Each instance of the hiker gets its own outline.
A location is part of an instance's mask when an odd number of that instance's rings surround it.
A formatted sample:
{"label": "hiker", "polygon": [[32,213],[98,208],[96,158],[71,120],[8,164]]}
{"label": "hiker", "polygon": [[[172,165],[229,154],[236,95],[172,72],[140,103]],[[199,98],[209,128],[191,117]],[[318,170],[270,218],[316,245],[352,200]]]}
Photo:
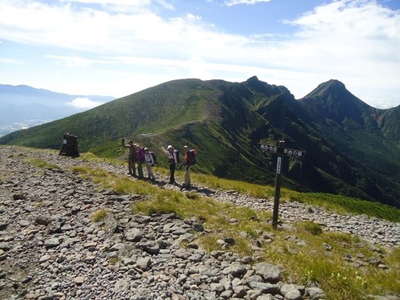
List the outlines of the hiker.
{"label": "hiker", "polygon": [[63,155],[73,157],[79,157],[78,143],[77,136],[75,136],[67,132],[66,132],[63,137],[62,145],[60,150],[59,155]]}
{"label": "hiker", "polygon": [[143,178],[143,165],[145,162],[145,156],[144,149],[140,146],[137,144],[135,144],[136,148],[136,156],[138,172],[138,178]]}
{"label": "hiker", "polygon": [[168,145],[167,149],[166,149],[163,147],[161,147],[161,148],[168,158],[169,167],[170,171],[170,178],[169,183],[171,184],[175,184],[175,178],[174,176],[177,164],[179,163],[179,151],[175,149],[174,148],[172,145]]}
{"label": "hiker", "polygon": [[128,143],[128,145],[126,145],[124,137],[122,140],[122,146],[129,149],[128,164],[128,168],[129,174],[135,177],[136,177],[136,148],[131,139]]}
{"label": "hiker", "polygon": [[70,149],[68,155],[72,157],[78,157],[80,156],[78,148],[78,137],[70,134],[68,135],[67,144],[70,146],[66,148]]}
{"label": "hiker", "polygon": [[62,145],[60,150],[59,155],[65,155],[67,154],[66,150],[67,146],[67,137],[69,134],[67,131],[63,136]]}
{"label": "hiker", "polygon": [[149,180],[154,181],[155,181],[155,177],[152,171],[152,168],[155,164],[156,163],[155,154],[152,152],[146,147],[144,149],[145,160],[147,172],[147,176]]}
{"label": "hiker", "polygon": [[190,149],[189,151],[189,147],[185,145],[184,148],[184,159],[183,166],[185,167],[184,182],[182,188],[189,188],[191,187],[190,168],[192,166],[195,164],[196,164],[196,152],[194,149]]}

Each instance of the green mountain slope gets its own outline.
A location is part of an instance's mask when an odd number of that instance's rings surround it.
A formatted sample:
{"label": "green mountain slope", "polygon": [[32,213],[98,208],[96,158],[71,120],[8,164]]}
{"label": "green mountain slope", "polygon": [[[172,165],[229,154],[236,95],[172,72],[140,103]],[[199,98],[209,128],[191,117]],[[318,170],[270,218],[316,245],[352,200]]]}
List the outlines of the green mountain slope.
{"label": "green mountain slope", "polygon": [[376,109],[363,102],[348,91],[343,84],[336,80],[332,80],[322,84],[300,101],[302,105],[313,117],[313,121],[320,133],[333,143],[341,152],[364,167],[363,172],[373,183],[362,180],[358,183],[362,189],[375,198],[382,199],[395,198],[400,188],[400,150],[399,146],[400,136],[396,135],[400,125],[400,114],[396,114],[396,108],[387,110]]}
{"label": "green mountain slope", "polygon": [[[0,139],[0,144],[13,144],[44,148],[58,148],[62,133],[69,131],[79,136],[81,149],[106,156],[120,157],[123,152],[119,145],[121,137],[129,137],[158,151],[161,145],[172,144],[182,147],[186,143],[199,151],[198,171],[224,177],[271,184],[274,178],[275,161],[273,156],[262,153],[257,145],[261,142],[269,142],[284,138],[289,146],[306,150],[308,156],[302,161],[291,161],[284,164],[286,185],[300,190],[339,193],[400,206],[400,191],[398,178],[389,176],[390,171],[380,169],[379,163],[387,167],[398,157],[395,150],[385,153],[394,143],[387,138],[383,132],[391,135],[391,123],[396,124],[395,117],[387,114],[385,123],[385,111],[376,110],[354,97],[339,81],[330,81],[321,85],[304,99],[297,101],[285,87],[266,84],[253,77],[242,83],[233,83],[220,80],[201,81],[196,79],[176,80],[159,85],[64,119],[10,134]],[[384,146],[375,147],[373,143],[378,142]],[[161,163],[166,162],[160,152]]]}
{"label": "green mountain slope", "polygon": [[384,136],[389,140],[398,145],[399,145],[400,141],[400,106],[397,106],[397,107],[389,109],[383,112],[378,120],[378,123],[381,129]]}

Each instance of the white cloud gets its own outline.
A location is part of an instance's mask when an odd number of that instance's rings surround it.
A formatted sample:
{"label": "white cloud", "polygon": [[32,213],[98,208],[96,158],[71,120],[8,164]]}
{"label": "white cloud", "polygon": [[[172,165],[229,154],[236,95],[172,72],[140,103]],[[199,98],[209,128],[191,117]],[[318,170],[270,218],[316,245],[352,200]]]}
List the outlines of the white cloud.
{"label": "white cloud", "polygon": [[117,10],[122,10],[135,7],[138,8],[149,6],[149,5],[154,4],[158,5],[166,9],[173,10],[174,6],[166,0],[61,0],[61,2],[68,2],[72,3],[72,2],[84,4],[98,4],[106,6],[113,8],[117,8]]}
{"label": "white cloud", "polygon": [[10,58],[4,58],[0,57],[0,64],[18,64],[16,65],[22,64],[22,61],[16,59]]}
{"label": "white cloud", "polygon": [[[187,77],[199,77],[203,79],[218,78],[239,81],[254,74],[270,83],[286,85],[297,97],[303,96],[323,81],[336,78],[344,82],[349,89],[362,99],[373,105],[389,105],[400,104],[400,99],[396,98],[400,91],[400,13],[368,0],[341,0],[322,5],[296,19],[287,22],[297,29],[295,34],[281,38],[268,32],[254,36],[245,36],[223,33],[213,26],[202,21],[201,17],[190,14],[175,18],[162,18],[150,9],[150,0],[134,1],[142,9],[125,11],[110,11],[89,6],[82,8],[63,2],[52,6],[36,0],[1,0],[0,5],[0,38],[17,42],[85,51],[85,55],[67,55],[53,54],[48,57],[70,67],[86,67],[92,73],[108,74],[108,81],[79,82],[71,78],[61,84],[69,90],[73,89],[73,85],[81,87],[92,87],[91,94],[100,90],[107,94],[120,95],[121,91],[133,92],[138,89],[166,80]],[[125,0],[106,0],[110,4],[122,4]],[[67,0],[98,3],[102,0]],[[133,79],[141,81],[132,86]]]}
{"label": "white cloud", "polygon": [[109,64],[113,62],[109,60],[99,59],[95,59],[87,58],[79,56],[71,56],[51,55],[46,55],[46,58],[49,58],[57,61],[61,64],[68,67],[88,67],[92,65],[107,64]]}
{"label": "white cloud", "polygon": [[152,0],[62,0],[62,2],[75,2],[79,3],[96,4],[107,4],[118,5],[137,6],[145,6],[150,4]]}
{"label": "white cloud", "polygon": [[90,109],[102,104],[104,103],[94,101],[84,97],[78,97],[74,99],[71,102],[67,103],[67,105],[72,106],[79,109]]}
{"label": "white cloud", "polygon": [[272,1],[270,0],[229,0],[224,3],[228,6],[232,6],[244,4],[247,5],[253,5],[259,3],[264,3]]}

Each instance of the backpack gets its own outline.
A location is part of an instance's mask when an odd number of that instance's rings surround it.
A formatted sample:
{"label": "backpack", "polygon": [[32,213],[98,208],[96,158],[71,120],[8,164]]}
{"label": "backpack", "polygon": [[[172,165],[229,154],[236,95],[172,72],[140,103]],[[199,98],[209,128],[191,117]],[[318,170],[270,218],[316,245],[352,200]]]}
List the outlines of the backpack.
{"label": "backpack", "polygon": [[179,150],[175,149],[174,151],[174,155],[176,159],[176,162],[177,164],[180,163],[180,154]]}
{"label": "backpack", "polygon": [[136,155],[137,160],[142,163],[145,162],[145,156],[144,149],[141,147],[140,146],[137,150]]}
{"label": "backpack", "polygon": [[153,159],[154,165],[158,164],[157,163],[157,158],[155,153],[150,151],[151,152],[149,152],[151,156]]}
{"label": "backpack", "polygon": [[190,149],[192,150],[187,151],[187,155],[186,159],[187,159],[186,163],[189,165],[195,165],[197,163],[196,158],[196,150],[194,149]]}

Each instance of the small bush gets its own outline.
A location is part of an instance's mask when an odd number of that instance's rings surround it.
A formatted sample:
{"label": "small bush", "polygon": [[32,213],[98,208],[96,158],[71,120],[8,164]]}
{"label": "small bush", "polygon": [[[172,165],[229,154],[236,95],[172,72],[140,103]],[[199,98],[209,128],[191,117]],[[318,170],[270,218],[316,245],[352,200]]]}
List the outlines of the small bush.
{"label": "small bush", "polygon": [[96,223],[102,221],[107,216],[108,212],[108,211],[104,209],[100,209],[92,213],[90,217],[91,221]]}
{"label": "small bush", "polygon": [[316,223],[309,221],[302,223],[302,227],[308,232],[314,235],[320,235],[323,231],[320,225]]}
{"label": "small bush", "polygon": [[119,257],[115,256],[113,256],[109,258],[108,263],[111,265],[116,265],[119,261]]}
{"label": "small bush", "polygon": [[195,200],[200,198],[200,195],[197,193],[193,192],[189,192],[185,194],[188,199]]}

